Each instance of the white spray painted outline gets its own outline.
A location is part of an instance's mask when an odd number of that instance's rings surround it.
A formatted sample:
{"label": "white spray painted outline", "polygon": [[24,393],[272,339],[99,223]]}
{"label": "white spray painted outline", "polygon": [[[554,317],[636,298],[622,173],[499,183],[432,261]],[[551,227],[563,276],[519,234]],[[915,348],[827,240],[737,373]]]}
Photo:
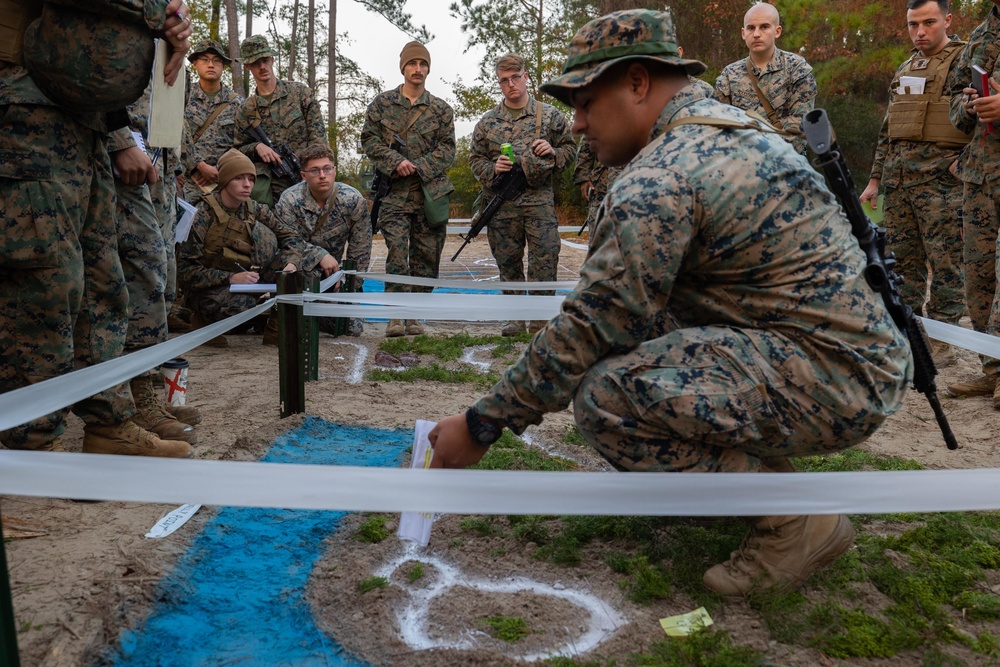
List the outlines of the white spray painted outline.
{"label": "white spray painted outline", "polygon": [[482,352],[490,351],[496,348],[496,344],[485,345],[469,347],[464,349],[461,361],[468,364],[476,367],[484,374],[488,373],[492,366],[491,362],[476,361],[474,357],[477,353]]}
{"label": "white spray painted outline", "polygon": [[367,346],[362,344],[335,340],[330,342],[331,345],[343,345],[353,347],[358,351],[351,369],[347,375],[346,382],[350,385],[358,384],[362,381],[364,373],[364,366],[368,356],[369,351]]}
{"label": "white spray painted outline", "polygon": [[[489,637],[484,632],[468,629],[461,640],[450,642],[432,639],[426,632],[431,600],[454,587],[464,587],[490,593],[517,593],[527,591],[540,595],[563,599],[589,613],[588,630],[578,639],[548,651],[511,657],[528,663],[555,656],[571,656],[583,654],[595,648],[613,635],[624,622],[623,618],[603,600],[589,593],[565,589],[520,577],[512,577],[503,582],[463,577],[457,568],[436,557],[418,553],[420,548],[409,543],[401,556],[379,569],[375,574],[391,581],[391,574],[406,562],[416,561],[433,566],[438,575],[434,583],[426,588],[407,589],[392,581],[410,594],[410,603],[397,612],[401,640],[414,650],[438,648],[466,650],[475,648],[479,637]],[[512,651],[517,647],[511,646],[508,650]]]}

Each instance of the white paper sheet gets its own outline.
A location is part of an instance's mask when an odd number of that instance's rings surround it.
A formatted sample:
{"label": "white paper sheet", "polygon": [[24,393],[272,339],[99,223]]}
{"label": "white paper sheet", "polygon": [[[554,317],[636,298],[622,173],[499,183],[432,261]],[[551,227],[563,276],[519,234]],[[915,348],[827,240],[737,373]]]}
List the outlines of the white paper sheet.
{"label": "white paper sheet", "polygon": [[[402,512],[397,535],[401,540],[414,542],[423,547],[428,545],[434,518],[434,513],[408,512]],[[427,436],[437,423],[418,419],[415,425],[415,433],[411,465],[413,469],[429,468],[433,454],[433,450]]]}

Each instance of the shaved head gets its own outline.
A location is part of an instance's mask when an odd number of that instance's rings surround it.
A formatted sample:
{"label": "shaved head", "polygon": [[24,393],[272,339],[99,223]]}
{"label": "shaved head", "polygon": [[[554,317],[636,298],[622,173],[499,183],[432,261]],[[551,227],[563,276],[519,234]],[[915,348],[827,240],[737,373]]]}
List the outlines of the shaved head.
{"label": "shaved head", "polygon": [[744,27],[752,22],[756,23],[762,20],[767,22],[774,26],[780,25],[780,17],[776,8],[772,5],[765,3],[758,3],[749,9],[744,16]]}

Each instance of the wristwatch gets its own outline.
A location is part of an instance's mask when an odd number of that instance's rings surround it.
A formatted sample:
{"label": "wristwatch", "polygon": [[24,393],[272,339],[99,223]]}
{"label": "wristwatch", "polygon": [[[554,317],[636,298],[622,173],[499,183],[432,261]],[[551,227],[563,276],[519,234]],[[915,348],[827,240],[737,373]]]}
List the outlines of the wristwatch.
{"label": "wristwatch", "polygon": [[502,427],[483,420],[475,406],[471,406],[466,412],[466,418],[467,426],[472,437],[475,442],[484,446],[489,446],[496,442],[500,437],[502,433]]}

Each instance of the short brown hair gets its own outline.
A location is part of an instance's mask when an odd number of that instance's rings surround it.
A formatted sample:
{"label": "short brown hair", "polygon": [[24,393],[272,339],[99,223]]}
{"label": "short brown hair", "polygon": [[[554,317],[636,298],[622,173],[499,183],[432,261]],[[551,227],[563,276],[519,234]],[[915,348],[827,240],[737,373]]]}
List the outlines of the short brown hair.
{"label": "short brown hair", "polygon": [[509,53],[498,59],[495,68],[495,72],[504,71],[515,71],[519,72],[525,69],[525,59],[517,54]]}
{"label": "short brown hair", "polygon": [[297,154],[301,168],[305,168],[310,160],[327,158],[334,163],[335,156],[327,144],[315,143],[308,146]]}

